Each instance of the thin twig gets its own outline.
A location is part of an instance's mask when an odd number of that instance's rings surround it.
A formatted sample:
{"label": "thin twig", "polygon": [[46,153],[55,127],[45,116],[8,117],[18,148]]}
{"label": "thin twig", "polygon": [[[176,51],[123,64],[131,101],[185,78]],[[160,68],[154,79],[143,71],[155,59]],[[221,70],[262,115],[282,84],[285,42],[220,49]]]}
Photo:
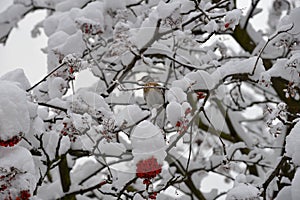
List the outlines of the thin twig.
{"label": "thin twig", "polygon": [[65,63],[62,63],[54,69],[42,79],[38,82],[28,89],[25,91],[27,92],[31,91],[33,89],[43,82],[46,81],[49,76],[50,76],[59,69],[65,65]]}
{"label": "thin twig", "polygon": [[246,17],[245,23],[243,27],[243,29],[246,29],[249,21],[253,14],[257,6],[260,1],[261,0],[255,0],[254,4],[252,0],[251,7],[251,8],[248,13]]}
{"label": "thin twig", "polygon": [[159,89],[168,90],[168,88],[161,86],[146,86],[134,88],[125,88],[124,86],[120,84],[119,86],[120,86],[119,90],[122,91],[132,91],[144,89],[148,88],[152,88]]}
{"label": "thin twig", "polygon": [[63,112],[67,113],[67,111],[68,109],[57,106],[42,102],[38,102],[38,105],[47,107],[52,108],[63,111]]}
{"label": "thin twig", "polygon": [[189,144],[190,142],[189,147],[189,152],[186,168],[186,173],[187,173],[189,166],[191,158],[192,148],[192,134],[193,134],[192,130],[192,126],[191,125],[190,135],[190,139]]}
{"label": "thin twig", "polygon": [[285,156],[283,156],[276,166],[271,174],[267,177],[265,181],[262,185],[263,192],[261,193],[261,196],[265,197],[264,198],[265,200],[266,196],[266,191],[269,185],[273,179],[277,176],[280,171],[280,170],[285,162],[289,160],[290,160],[290,158]]}
{"label": "thin twig", "polygon": [[106,184],[110,184],[112,182],[109,180],[105,180],[101,182],[100,183],[93,186],[85,189],[81,189],[77,191],[72,192],[65,194],[66,195],[61,198],[67,199],[67,197],[73,196],[79,194],[83,194],[87,192],[91,191],[95,189],[101,188],[102,186]]}
{"label": "thin twig", "polygon": [[260,49],[258,56],[257,54],[257,58],[255,62],[254,67],[251,73],[249,74],[252,76],[253,76],[258,64],[259,59],[261,56],[263,52],[269,43],[271,41],[275,38],[280,34],[286,32],[290,30],[294,27],[294,23],[289,29],[285,30],[278,31],[276,34],[269,38],[268,39],[267,41],[261,50]]}

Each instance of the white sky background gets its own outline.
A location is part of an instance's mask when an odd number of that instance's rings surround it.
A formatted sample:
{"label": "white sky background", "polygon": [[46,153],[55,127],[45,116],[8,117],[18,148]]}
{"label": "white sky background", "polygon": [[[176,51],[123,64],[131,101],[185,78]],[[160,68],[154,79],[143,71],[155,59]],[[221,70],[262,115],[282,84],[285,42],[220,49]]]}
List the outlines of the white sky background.
{"label": "white sky background", "polygon": [[[6,44],[6,46],[0,45],[0,76],[9,71],[19,68],[23,68],[31,84],[34,84],[45,76],[47,72],[46,54],[42,53],[41,48],[47,47],[47,37],[43,34],[35,38],[31,38],[31,31],[36,23],[43,19],[46,15],[46,11],[37,11],[28,15],[22,20],[19,23],[17,28],[13,29]],[[255,18],[250,20],[255,24],[256,29],[264,28],[266,26],[267,18],[267,12],[271,7],[272,0],[261,0],[258,7],[264,8],[263,12],[255,16]],[[201,187],[202,191],[208,192],[212,187],[222,188],[226,190],[232,186],[224,185],[224,181],[215,181],[221,177],[218,175],[214,175],[202,182]],[[81,73],[80,77],[76,76],[76,80],[75,86],[84,87],[91,84],[90,81],[92,76],[87,75],[91,72],[86,71],[85,73]],[[241,8],[245,14],[250,6],[251,0],[238,0],[238,8]],[[0,13],[12,3],[12,0],[0,0]]]}
{"label": "white sky background", "polygon": [[[38,81],[42,75],[46,74],[46,56],[41,52],[41,48],[46,47],[47,41],[45,34],[40,37],[34,38],[31,37],[31,31],[35,24],[41,20],[46,16],[46,11],[37,11],[26,16],[25,19],[21,20],[17,28],[13,29],[7,41],[6,46],[0,45],[0,75],[17,68],[23,68],[27,76],[31,83]],[[0,12],[13,2],[10,0],[0,0]]]}

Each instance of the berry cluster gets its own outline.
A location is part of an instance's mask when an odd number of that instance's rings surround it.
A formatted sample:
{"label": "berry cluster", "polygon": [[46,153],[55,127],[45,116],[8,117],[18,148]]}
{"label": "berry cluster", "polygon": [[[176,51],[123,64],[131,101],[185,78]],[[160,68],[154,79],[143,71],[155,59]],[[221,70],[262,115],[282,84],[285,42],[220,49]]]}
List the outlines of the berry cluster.
{"label": "berry cluster", "polygon": [[20,196],[18,196],[17,195],[16,200],[29,200],[31,195],[29,191],[30,190],[23,190],[20,192]]}
{"label": "berry cluster", "polygon": [[276,137],[279,135],[284,128],[286,126],[283,124],[287,122],[287,105],[284,103],[280,103],[276,106],[278,107],[271,107],[269,104],[264,111],[264,115],[268,118],[267,119],[266,123],[269,128],[269,132]]}
{"label": "berry cluster", "polygon": [[101,28],[100,24],[84,23],[83,23],[80,28],[83,33],[85,34],[94,35],[98,34],[102,34],[103,32]]}
{"label": "berry cluster", "polygon": [[287,86],[287,88],[283,90],[285,92],[285,96],[286,98],[290,98],[290,97],[295,99],[298,100],[299,100],[299,92],[300,90],[297,84],[298,83],[295,83],[291,81],[290,81]]}
{"label": "berry cluster", "polygon": [[9,169],[4,168],[0,167],[0,192],[2,192],[7,189],[7,188],[11,186],[11,181],[12,181],[17,177],[15,176],[21,172],[17,169],[18,168],[12,167]]}
{"label": "berry cluster", "polygon": [[[0,193],[4,200],[14,200],[12,199],[19,200],[29,200],[29,199],[31,195],[29,190],[21,190],[17,195],[15,194],[11,194],[11,192],[9,189],[13,187],[12,181],[16,180],[16,179],[18,175],[24,173],[14,167],[11,167],[8,169],[0,167]],[[2,196],[3,194],[4,196],[4,197]]]}
{"label": "berry cluster", "polygon": [[206,93],[204,92],[198,91],[197,93],[196,91],[197,97],[198,100],[203,99],[206,97]]}
{"label": "berry cluster", "polygon": [[10,146],[8,147],[11,147],[17,144],[21,139],[21,137],[19,136],[15,136],[7,140],[0,140],[0,146],[6,147]]}
{"label": "berry cluster", "polygon": [[[142,183],[146,185],[146,189],[152,183],[150,179],[155,178],[159,173],[160,175],[162,168],[161,170],[162,165],[160,165],[157,161],[157,159],[152,156],[151,158],[145,160],[141,160],[136,164],[137,168],[136,171],[136,175],[139,179],[140,178],[144,179]],[[157,193],[152,191],[153,192],[149,194],[148,198],[151,199],[156,199]]]}
{"label": "berry cluster", "polygon": [[111,142],[116,140],[115,127],[115,121],[112,119],[107,118],[103,118],[101,130],[100,128],[99,131],[106,140],[107,142]]}
{"label": "berry cluster", "polygon": [[74,127],[73,123],[63,122],[63,126],[64,124],[62,131],[61,129],[61,134],[64,136],[68,136],[71,142],[75,142],[77,138],[76,135],[80,135],[79,134],[78,130]]}
{"label": "berry cluster", "polygon": [[143,182],[143,183],[147,185],[151,184],[150,178],[151,179],[157,176],[157,175],[161,173],[161,168],[162,166],[158,163],[156,158],[152,157],[151,158],[144,160],[139,161],[136,165],[137,166],[136,173],[137,177],[145,179]]}
{"label": "berry cluster", "polygon": [[8,196],[5,197],[4,200],[14,200],[12,199],[19,200],[29,200],[31,196],[30,192],[28,191],[30,190],[24,190],[20,191],[19,195],[14,198],[12,196],[10,192],[8,192]]}
{"label": "berry cluster", "polygon": [[78,72],[83,69],[85,69],[86,65],[85,67],[86,62],[81,59],[79,55],[73,54],[68,54],[63,58],[62,62],[66,64],[67,68],[67,71],[69,75],[69,79],[73,80],[74,79],[75,79],[74,73],[77,72]]}
{"label": "berry cluster", "polygon": [[260,78],[259,79],[259,83],[258,81],[259,85],[260,85],[264,87],[268,87],[267,88],[271,86],[272,85],[271,78],[270,74],[266,73],[262,73]]}
{"label": "berry cluster", "polygon": [[65,65],[54,73],[53,74],[54,76],[63,78],[63,79],[67,81],[74,80],[75,78],[75,72],[79,72],[82,69],[84,69],[83,63],[82,59],[75,55],[71,54],[66,55],[57,50],[53,50],[53,51],[56,56],[58,60],[59,65],[60,64],[64,63]]}
{"label": "berry cluster", "polygon": [[178,13],[174,12],[172,12],[174,13],[169,16],[164,19],[166,20],[164,20],[162,25],[166,27],[173,27],[171,28],[179,27],[181,24],[183,19],[181,15],[177,12]]}
{"label": "berry cluster", "polygon": [[187,108],[185,112],[185,114],[183,118],[179,121],[178,120],[175,126],[178,130],[178,133],[181,134],[187,130],[188,129],[188,125],[190,121],[189,122],[188,115],[190,115],[192,111],[191,108]]}
{"label": "berry cluster", "polygon": [[149,199],[156,199],[157,195],[157,192],[153,192],[153,193],[149,195]]}

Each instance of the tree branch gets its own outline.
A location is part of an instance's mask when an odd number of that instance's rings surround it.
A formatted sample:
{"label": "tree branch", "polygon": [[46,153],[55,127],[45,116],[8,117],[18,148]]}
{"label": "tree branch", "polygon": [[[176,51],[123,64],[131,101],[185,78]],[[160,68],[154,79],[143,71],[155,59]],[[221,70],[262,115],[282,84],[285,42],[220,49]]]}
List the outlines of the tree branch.
{"label": "tree branch", "polygon": [[[61,155],[61,159],[58,165],[60,174],[61,183],[63,192],[68,192],[70,188],[71,183],[70,174],[70,170],[68,166],[67,160],[67,156],[68,155],[65,154]],[[75,199],[75,195],[69,197],[69,199]]]}
{"label": "tree branch", "polygon": [[261,194],[261,197],[262,195],[265,200],[266,198],[266,192],[269,185],[274,178],[279,175],[280,170],[286,161],[290,160],[290,158],[285,156],[282,156],[281,160],[279,161],[277,165],[274,169],[273,171],[267,178],[262,185],[263,191]]}

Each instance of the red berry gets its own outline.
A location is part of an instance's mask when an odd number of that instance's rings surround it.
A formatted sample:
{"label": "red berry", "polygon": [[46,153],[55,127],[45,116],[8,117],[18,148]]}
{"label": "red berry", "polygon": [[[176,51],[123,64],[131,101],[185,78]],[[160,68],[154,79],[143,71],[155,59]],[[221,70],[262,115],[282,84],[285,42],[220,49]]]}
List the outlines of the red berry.
{"label": "red berry", "polygon": [[156,199],[157,193],[158,192],[153,192],[150,196],[149,194],[149,198],[152,199]]}
{"label": "red berry", "polygon": [[104,181],[100,182],[99,185],[100,187],[108,183],[105,179]]}
{"label": "red berry", "polygon": [[7,189],[7,185],[3,184],[0,186],[0,191],[3,191]]}
{"label": "red berry", "polygon": [[176,125],[174,126],[179,127],[181,126],[181,121],[177,121]]}
{"label": "red berry", "polygon": [[189,115],[187,114],[191,113],[191,108],[187,108],[185,112],[185,115]]}
{"label": "red berry", "polygon": [[148,185],[152,184],[150,183],[152,182],[148,179],[145,179],[143,182],[143,184]]}
{"label": "red berry", "polygon": [[31,195],[29,192],[29,190],[23,190],[20,192],[21,200],[29,200],[29,199]]}
{"label": "red berry", "polygon": [[72,74],[74,73],[74,70],[72,66],[69,68],[69,73]]}
{"label": "red berry", "polygon": [[227,29],[230,25],[230,23],[225,23],[224,27]]}
{"label": "red berry", "polygon": [[202,99],[206,97],[206,94],[203,92],[196,92],[197,96],[198,99]]}

